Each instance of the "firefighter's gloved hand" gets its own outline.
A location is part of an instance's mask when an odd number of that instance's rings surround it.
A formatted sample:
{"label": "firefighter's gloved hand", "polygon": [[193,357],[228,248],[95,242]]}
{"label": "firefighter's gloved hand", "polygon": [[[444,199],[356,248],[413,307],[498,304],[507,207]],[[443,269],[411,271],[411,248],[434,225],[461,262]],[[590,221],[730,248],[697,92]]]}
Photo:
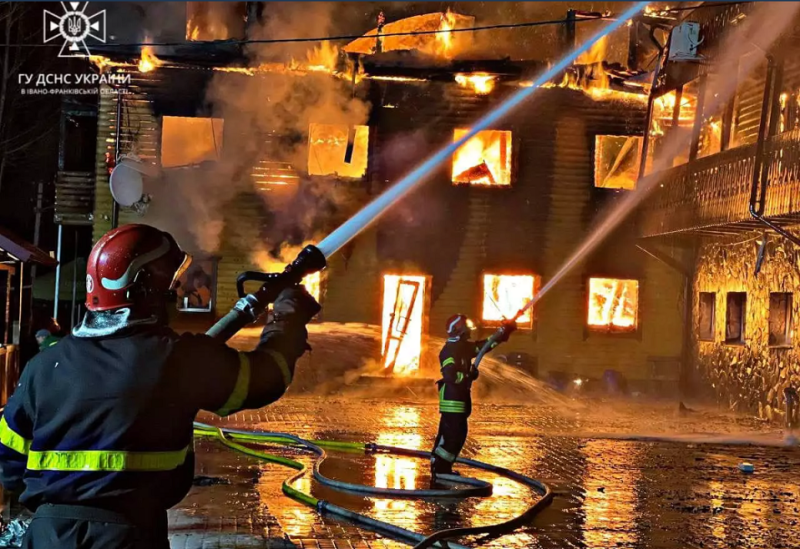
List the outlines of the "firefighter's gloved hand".
{"label": "firefighter's gloved hand", "polygon": [[509,338],[512,332],[516,330],[517,326],[515,321],[508,320],[503,322],[501,326],[496,333],[496,343],[502,343],[508,341]]}
{"label": "firefighter's gloved hand", "polygon": [[284,321],[289,322],[298,322],[304,325],[320,312],[321,308],[319,304],[307,291],[303,285],[298,285],[283,290],[275,301],[272,309],[271,316],[268,321],[280,322]]}
{"label": "firefighter's gloved hand", "polygon": [[473,366],[470,370],[469,375],[470,379],[474,381],[478,379],[479,375],[479,370]]}
{"label": "firefighter's gloved hand", "polygon": [[306,290],[303,286],[299,285],[283,290],[276,300],[267,318],[267,322],[262,332],[261,345],[281,352],[287,360],[295,361],[308,349],[306,324],[322,309],[317,302]]}

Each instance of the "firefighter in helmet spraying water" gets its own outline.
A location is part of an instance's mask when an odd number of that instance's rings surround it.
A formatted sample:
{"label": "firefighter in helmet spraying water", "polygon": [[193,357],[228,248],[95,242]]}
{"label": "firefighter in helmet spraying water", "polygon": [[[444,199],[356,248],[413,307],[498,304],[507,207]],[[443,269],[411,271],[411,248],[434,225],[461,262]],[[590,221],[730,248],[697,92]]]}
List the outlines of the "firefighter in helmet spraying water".
{"label": "firefighter in helmet spraying water", "polygon": [[[466,440],[468,429],[468,419],[471,412],[471,385],[478,377],[478,369],[473,365],[473,361],[489,340],[470,341],[471,330],[475,327],[466,315],[458,314],[447,319],[447,340],[439,355],[442,377],[437,383],[439,394],[440,423],[431,458],[431,471],[432,483],[436,482],[437,476],[444,474],[452,474],[452,468],[462,449]],[[505,321],[492,338],[491,349],[506,341],[516,328],[516,321]]]}
{"label": "firefighter in helmet spraying water", "polygon": [[85,548],[168,549],[166,510],[180,501],[192,486],[194,463],[192,444],[194,417],[202,409],[224,416],[243,409],[259,408],[281,397],[291,381],[296,361],[307,349],[306,325],[321,308],[301,285],[284,289],[276,299],[255,351],[241,353],[206,335],[177,334],[165,324],[170,296],[190,260],[170,234],[145,225],[127,225],[107,233],[93,248],[87,263],[86,316],[72,334],[36,356],[23,371],[21,381],[0,418],[0,480],[7,491],[20,493],[20,502],[35,512],[23,544],[24,548]]}

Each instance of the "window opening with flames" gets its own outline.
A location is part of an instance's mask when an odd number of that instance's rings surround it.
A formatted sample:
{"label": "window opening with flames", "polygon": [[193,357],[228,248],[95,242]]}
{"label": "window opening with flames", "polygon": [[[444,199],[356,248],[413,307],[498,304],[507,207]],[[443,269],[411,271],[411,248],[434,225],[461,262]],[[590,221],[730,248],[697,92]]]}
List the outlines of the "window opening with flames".
{"label": "window opening with flames", "polygon": [[187,117],[162,116],[161,150],[161,167],[168,168],[195,165],[203,162],[220,160],[222,151],[224,120],[219,118]]}
{"label": "window opening with flames", "polygon": [[426,280],[425,276],[384,275],[382,329],[382,354],[384,366],[388,373],[407,375],[419,370],[421,352]]}
{"label": "window opening with flames", "polygon": [[369,127],[361,125],[351,126],[336,124],[321,124],[311,123],[309,129],[308,171],[309,175],[337,175],[341,177],[360,178],[365,176],[367,168],[369,132]]}
{"label": "window opening with flames", "polygon": [[638,326],[639,282],[635,280],[630,280],[607,278],[589,278],[588,324],[591,329],[600,331],[617,332],[634,332]]}
{"label": "window opening with flames", "polygon": [[[505,319],[511,318],[533,298],[538,284],[538,277],[531,275],[510,275],[484,274],[483,281],[483,299],[482,320],[485,325],[497,325]],[[529,308],[517,321],[517,326],[527,328],[532,327],[532,314]]]}
{"label": "window opening with flames", "polygon": [[[456,184],[465,184],[489,186],[510,186],[511,179],[512,132],[500,130],[484,130],[477,134],[457,149],[453,156],[452,177],[452,182]],[[454,143],[460,139],[470,131],[467,129],[454,129]]]}
{"label": "window opening with flames", "polygon": [[638,176],[643,138],[639,136],[597,135],[595,139],[595,187],[600,188],[634,190]]}

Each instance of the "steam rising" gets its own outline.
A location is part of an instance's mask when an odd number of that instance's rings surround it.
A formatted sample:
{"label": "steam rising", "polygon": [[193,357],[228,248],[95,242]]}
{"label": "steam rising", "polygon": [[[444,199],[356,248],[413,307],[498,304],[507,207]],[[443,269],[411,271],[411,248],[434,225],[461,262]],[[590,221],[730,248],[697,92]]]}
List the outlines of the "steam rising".
{"label": "steam rising", "polygon": [[[215,72],[206,86],[203,111],[196,115],[224,119],[224,142],[213,144],[220,148],[219,161],[165,170],[156,188],[147,190],[153,195],[153,202],[143,221],[173,233],[184,249],[215,255],[226,243],[232,245],[255,266],[262,268],[287,259],[306,242],[312,241],[323,228],[322,223],[346,203],[348,195],[331,180],[313,180],[304,177],[308,161],[308,133],[310,123],[337,124],[347,127],[366,124],[370,105],[354,96],[350,83],[323,73],[276,74],[263,72],[253,76],[241,73]],[[263,26],[254,30],[252,36],[323,36],[332,32],[332,5],[317,5],[314,10],[288,3],[272,5]],[[312,45],[301,43],[249,47],[246,53],[249,68],[277,62],[287,65],[298,63],[313,70],[314,63],[326,71],[338,58],[338,49],[331,44]],[[272,169],[279,163],[286,172],[294,168],[295,176],[285,185],[273,178],[259,181],[252,173]],[[236,219],[242,213],[248,218]]]}

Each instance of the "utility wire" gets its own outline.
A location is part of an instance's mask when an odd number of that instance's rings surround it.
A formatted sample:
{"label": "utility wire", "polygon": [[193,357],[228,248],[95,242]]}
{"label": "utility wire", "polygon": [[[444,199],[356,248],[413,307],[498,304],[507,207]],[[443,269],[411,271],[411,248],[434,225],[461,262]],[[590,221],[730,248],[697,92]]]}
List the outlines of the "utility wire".
{"label": "utility wire", "polygon": [[388,37],[405,36],[434,35],[438,34],[520,28],[604,20],[614,20],[613,18],[602,16],[577,18],[573,20],[564,19],[493,25],[445,30],[415,31],[376,34],[372,35],[341,35],[326,37],[266,39],[220,40],[214,41],[154,42],[105,45],[101,44],[95,45],[92,49],[98,49],[131,46],[165,46],[163,47],[194,45],[226,45],[263,44],[292,43],[354,40],[364,38],[369,40]]}
{"label": "utility wire", "polygon": [[[340,35],[325,37],[292,38],[197,41],[165,42],[147,42],[108,44],[94,44],[91,49],[99,51],[123,47],[138,47],[149,46],[153,47],[206,46],[261,44],[298,43],[354,40],[364,38],[369,40],[388,37],[434,35],[448,33],[472,32],[521,28],[528,28],[542,26],[605,20],[612,21],[617,19],[606,16],[579,16],[574,19],[561,19],[492,25],[444,30],[440,29],[427,31],[414,31],[376,34]],[[671,8],[656,11],[656,14],[688,11],[706,8],[713,8],[752,3],[747,1],[705,4],[693,7]],[[60,47],[59,44],[14,44],[15,47]]]}

